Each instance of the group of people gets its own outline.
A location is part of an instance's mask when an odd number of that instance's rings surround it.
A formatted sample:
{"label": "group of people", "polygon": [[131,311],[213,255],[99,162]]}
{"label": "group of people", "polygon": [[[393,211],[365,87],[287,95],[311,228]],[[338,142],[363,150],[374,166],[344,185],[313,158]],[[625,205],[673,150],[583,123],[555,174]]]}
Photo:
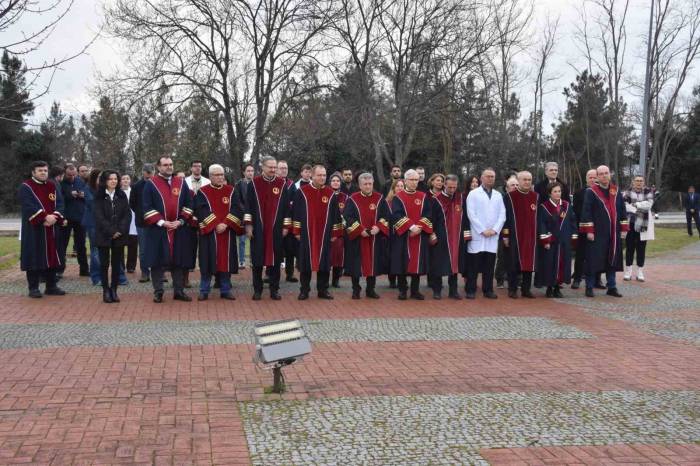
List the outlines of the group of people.
{"label": "group of people", "polygon": [[[593,297],[595,288],[606,288],[608,295],[621,297],[616,285],[616,272],[623,270],[622,241],[626,241],[625,280],[632,277],[631,265],[637,260],[636,279],[643,281],[644,251],[653,229],[653,193],[639,176],[625,193],[612,183],[609,167],[601,166],[587,172],[587,186],[571,196],[567,185],[558,178],[558,165],[552,161],[545,166],[546,177],[535,185],[532,174],[524,170],[508,178],[503,193],[496,190],[496,172],[489,168],[468,179],[462,190],[458,175],[435,173],[426,180],[425,170],[420,167],[403,172],[400,166],[391,167],[391,178],[379,190],[371,173],[362,173],[355,178],[349,168],[329,175],[324,165],[302,165],[298,181],[288,178],[288,164],[269,156],[261,157],[258,176],[253,166],[247,166],[243,178],[234,185],[228,183],[222,165],[209,165],[206,179],[201,161],[192,161],[189,174],[175,172],[172,157],[163,156],[153,165],[144,165],[142,178],[132,186],[129,175],[69,165],[58,172],[43,161],[31,164],[31,177],[18,188],[22,211],[21,266],[27,276],[30,297],[40,298],[39,281],[46,281],[45,295],[64,295],[57,283],[64,269],[68,238],[72,230],[80,275],[89,276],[103,287],[103,302],[119,302],[118,286],[126,281],[123,271],[134,272],[138,253],[142,282],[152,281],[155,303],[163,303],[165,272],[171,272],[175,300],[192,301],[186,290],[189,274],[198,264],[201,277],[198,301],[210,299],[213,279],[222,299],[235,300],[231,278],[244,265],[245,241],[249,242],[254,301],[262,299],[265,282],[272,300],[279,300],[282,268],[287,281],[300,283],[299,301],[309,299],[312,274],[316,274],[317,297],[331,300],[330,286],[339,287],[342,276],[351,277],[353,299],[360,299],[364,277],[366,298],[377,299],[376,277],[388,274],[390,287],[398,289],[398,299],[425,299],[419,288],[424,274],[434,299],[442,299],[443,281],[447,276],[448,298],[460,300],[458,275],[463,275],[466,298],[475,299],[479,274],[483,296],[495,300],[494,275],[499,287],[507,280],[509,298],[533,298],[532,286],[546,289],[546,297],[561,298],[564,283],[576,288],[585,280],[586,295]],[[90,238],[91,260],[88,265],[84,237]],[[601,284],[601,273],[606,275],[607,284]]]}

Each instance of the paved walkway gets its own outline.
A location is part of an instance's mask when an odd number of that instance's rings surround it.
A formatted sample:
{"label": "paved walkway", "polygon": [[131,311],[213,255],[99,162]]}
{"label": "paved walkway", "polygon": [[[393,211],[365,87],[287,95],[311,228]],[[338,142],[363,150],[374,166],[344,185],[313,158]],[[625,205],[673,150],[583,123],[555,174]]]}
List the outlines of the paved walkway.
{"label": "paved walkway", "polygon": [[[380,285],[381,300],[351,301],[347,278],[333,301],[296,301],[297,286],[284,285],[284,300],[251,302],[248,271],[236,277],[237,302],[212,299],[206,302],[152,304],[148,286],[134,284],[122,290],[122,304],[101,304],[101,294],[70,265],[63,284],[71,295],[31,300],[25,297],[25,282],[18,270],[0,271],[0,464],[469,464],[700,464],[700,244],[694,244],[674,255],[655,259],[646,268],[649,283],[622,282],[623,299],[583,297],[581,291],[564,289],[565,300],[510,300],[501,294],[500,300],[400,302],[383,280]],[[265,394],[272,376],[252,363],[252,322],[286,317],[302,318],[314,343],[312,355],[285,370],[289,391],[282,396]]]}

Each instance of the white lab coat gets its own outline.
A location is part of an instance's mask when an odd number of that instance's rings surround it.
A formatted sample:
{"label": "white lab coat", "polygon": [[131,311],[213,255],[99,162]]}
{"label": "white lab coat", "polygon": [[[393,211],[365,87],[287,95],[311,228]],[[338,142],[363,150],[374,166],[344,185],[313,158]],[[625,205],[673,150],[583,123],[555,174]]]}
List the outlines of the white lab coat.
{"label": "white lab coat", "polygon": [[[470,222],[472,238],[468,243],[468,252],[473,254],[481,252],[497,253],[499,236],[506,219],[506,214],[505,207],[501,193],[492,189],[490,198],[484,189],[480,186],[469,193],[467,199],[467,212]],[[489,237],[482,236],[482,233],[489,229],[495,230],[496,235]]]}

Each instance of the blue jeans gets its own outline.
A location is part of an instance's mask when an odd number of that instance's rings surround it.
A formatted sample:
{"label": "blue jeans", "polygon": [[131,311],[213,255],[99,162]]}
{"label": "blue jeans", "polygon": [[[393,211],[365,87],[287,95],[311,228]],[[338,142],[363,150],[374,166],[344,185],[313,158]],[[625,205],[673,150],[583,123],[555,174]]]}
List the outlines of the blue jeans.
{"label": "blue jeans", "polygon": [[139,264],[140,269],[143,275],[147,278],[150,274],[149,268],[144,266],[146,244],[145,227],[137,227],[138,246]]}
{"label": "blue jeans", "polygon": [[[219,278],[220,284],[220,293],[222,296],[227,294],[232,290],[231,275],[229,272],[216,272]],[[211,288],[211,283],[212,275],[201,273],[200,289],[200,293],[206,295],[210,294]]]}
{"label": "blue jeans", "polygon": [[[616,288],[616,271],[605,271],[606,279],[606,285],[608,289]],[[595,286],[598,274],[597,273],[593,274],[586,274],[586,288],[592,288]]]}
{"label": "blue jeans", "polygon": [[[89,271],[92,284],[96,286],[101,284],[100,262],[98,249],[95,245],[95,227],[88,227],[86,230],[90,245],[90,256]],[[125,273],[123,263],[120,270],[119,283],[121,285],[127,285],[128,281]]]}
{"label": "blue jeans", "polygon": [[238,236],[238,257],[239,263],[244,263],[245,261],[245,252],[247,237],[246,235],[240,235],[242,236]]}

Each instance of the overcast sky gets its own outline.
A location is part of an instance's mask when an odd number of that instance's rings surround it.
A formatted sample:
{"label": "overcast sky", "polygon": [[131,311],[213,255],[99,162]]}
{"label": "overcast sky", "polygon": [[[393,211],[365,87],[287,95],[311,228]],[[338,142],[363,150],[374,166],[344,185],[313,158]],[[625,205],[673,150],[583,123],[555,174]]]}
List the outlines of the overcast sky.
{"label": "overcast sky", "polygon": [[[119,67],[119,51],[115,43],[102,35],[91,46],[85,54],[67,63],[55,75],[48,94],[35,102],[36,108],[32,121],[39,122],[45,118],[53,101],[59,101],[65,112],[77,115],[90,112],[97,106],[91,91],[98,73],[106,73]],[[563,88],[573,81],[576,75],[575,67],[583,69],[585,65],[575,37],[575,27],[580,23],[578,11],[582,0],[535,0],[534,24],[543,24],[547,16],[560,18],[558,41],[548,74],[559,78],[547,84],[549,92],[545,97],[545,125],[553,122],[566,106],[562,93]],[[102,20],[102,2],[93,0],[75,0],[74,6],[65,18],[61,21],[49,40],[39,50],[28,57],[29,64],[38,63],[51,57],[61,57],[74,53],[91,40],[99,31]],[[649,0],[632,0],[628,20],[628,39],[626,59],[627,74],[641,78],[644,72],[643,57],[647,48],[643,36],[648,26]],[[522,53],[517,61],[524,82],[518,90],[521,100],[523,118],[532,106],[532,77],[526,74],[534,64],[528,54]],[[626,99],[630,105],[638,107],[640,98],[631,89],[627,91]],[[40,26],[34,17],[36,24],[23,24],[13,32],[17,34],[20,29],[29,30]],[[697,80],[692,80],[687,88],[697,85]],[[43,83],[47,80],[49,73],[45,73]],[[538,30],[533,34],[537,38]]]}

